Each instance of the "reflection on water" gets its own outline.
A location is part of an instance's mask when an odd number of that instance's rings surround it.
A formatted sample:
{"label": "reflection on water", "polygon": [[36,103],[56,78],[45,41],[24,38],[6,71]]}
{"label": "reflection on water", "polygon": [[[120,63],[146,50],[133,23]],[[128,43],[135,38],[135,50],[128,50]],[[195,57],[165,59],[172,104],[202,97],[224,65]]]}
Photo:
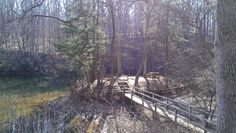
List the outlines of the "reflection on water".
{"label": "reflection on water", "polygon": [[[47,130],[50,129],[51,124],[48,119],[52,117],[50,111],[47,113],[30,113],[36,105],[53,100],[54,99],[65,94],[66,87],[64,82],[60,79],[56,79],[49,77],[39,77],[41,78],[33,77],[0,77],[0,129],[3,129],[7,127],[11,126],[11,132],[22,130],[25,128],[31,132],[34,130],[36,131],[43,126],[48,126]],[[53,117],[57,116],[59,114],[54,113]],[[23,123],[21,127],[19,126],[22,124],[15,124],[17,123]],[[45,130],[44,132],[50,132]],[[60,118],[59,116],[55,118]],[[33,128],[28,128],[31,126]]]}
{"label": "reflection on water", "polygon": [[65,129],[65,117],[64,119],[62,113],[54,110],[47,109],[43,109],[35,108],[31,113],[26,116],[16,119],[10,123],[5,123],[4,125],[0,126],[1,127],[0,130],[1,133],[63,133]]}

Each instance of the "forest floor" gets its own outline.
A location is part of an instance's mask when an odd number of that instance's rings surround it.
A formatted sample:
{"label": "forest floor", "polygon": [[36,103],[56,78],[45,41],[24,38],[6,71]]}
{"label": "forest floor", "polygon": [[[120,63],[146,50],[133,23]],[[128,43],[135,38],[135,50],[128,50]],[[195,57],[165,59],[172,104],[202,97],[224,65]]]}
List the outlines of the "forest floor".
{"label": "forest floor", "polygon": [[[175,123],[167,118],[162,117],[162,116],[147,109],[143,107],[133,103],[128,99],[122,96],[120,96],[116,101],[109,105],[107,102],[102,102],[95,99],[91,101],[87,100],[80,100],[80,98],[75,101],[71,96],[64,105],[70,105],[69,110],[75,110],[80,113],[75,113],[72,118],[68,123],[66,127],[67,132],[73,132],[77,133],[82,132],[93,133],[91,132],[106,133],[165,133],[195,133]],[[170,97],[186,103],[191,98],[191,94],[187,90],[183,90],[180,92],[176,93]],[[134,77],[123,77],[119,80],[127,81],[129,85],[134,83]],[[139,81],[142,88],[146,85],[145,79],[142,76]],[[158,82],[154,82],[148,85],[153,85],[160,84],[160,80],[158,78]],[[119,85],[115,82],[114,86]],[[152,78],[148,81],[154,81]]]}
{"label": "forest floor", "polygon": [[93,101],[76,101],[76,102],[72,100],[68,97],[64,97],[58,99],[53,102],[60,103],[60,106],[57,105],[57,109],[63,107],[63,110],[67,110],[71,111],[70,120],[67,122],[65,132],[76,133],[86,132],[87,133],[145,133],[193,133],[193,132],[176,124],[170,120],[167,119],[142,107],[132,103],[127,99],[125,99],[118,101],[112,105],[104,103]]}
{"label": "forest floor", "polygon": [[[170,120],[159,115],[143,107],[131,102],[130,100],[121,95],[116,95],[117,99],[112,103],[104,102],[106,101],[96,99],[95,97],[91,98],[88,96],[83,96],[88,98],[84,99],[80,97],[82,95],[76,93],[77,98],[75,96],[72,88],[71,94],[67,94],[62,96],[56,97],[52,100],[48,102],[45,102],[37,107],[44,110],[40,112],[44,112],[48,110],[58,112],[60,112],[60,115],[56,117],[63,117],[65,124],[64,133],[79,133],[83,132],[90,133],[149,133],[195,133],[175,123]],[[192,99],[190,93],[187,92],[183,93],[177,93],[172,97],[180,101],[187,102],[191,99],[193,103],[195,99]],[[58,123],[58,118],[55,118],[52,123]],[[141,81],[145,85],[145,80],[141,77]],[[129,81],[133,82],[133,76]],[[81,86],[77,86],[78,89]],[[45,118],[46,116],[42,116]]]}

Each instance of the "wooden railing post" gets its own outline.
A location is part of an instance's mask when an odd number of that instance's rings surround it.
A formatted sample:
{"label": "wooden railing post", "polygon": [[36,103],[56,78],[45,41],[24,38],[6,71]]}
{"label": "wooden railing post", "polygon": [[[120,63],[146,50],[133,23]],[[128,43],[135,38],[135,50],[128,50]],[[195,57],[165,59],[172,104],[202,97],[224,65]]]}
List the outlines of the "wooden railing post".
{"label": "wooden railing post", "polygon": [[169,107],[168,98],[166,98],[166,109],[168,110]]}
{"label": "wooden railing post", "polygon": [[132,107],[133,104],[133,91],[131,89],[131,98],[130,103]]}
{"label": "wooden railing post", "polygon": [[189,110],[189,119],[191,122],[191,117],[192,109],[190,105]]}
{"label": "wooden railing post", "polygon": [[177,122],[177,117],[178,113],[177,115],[177,109],[175,109],[175,122]]}
{"label": "wooden railing post", "polygon": [[206,128],[208,123],[206,116],[206,114],[204,114],[204,133],[208,133],[207,132]]}
{"label": "wooden railing post", "polygon": [[144,105],[144,103],[143,92],[141,90],[141,93],[142,97],[141,95],[142,105]]}
{"label": "wooden railing post", "polygon": [[204,121],[204,133],[207,133],[207,128],[206,130],[207,124],[207,123],[208,122]]}
{"label": "wooden railing post", "polygon": [[133,99],[133,91],[131,89],[131,102]]}
{"label": "wooden railing post", "polygon": [[156,113],[157,108],[156,101],[154,104],[154,109]]}

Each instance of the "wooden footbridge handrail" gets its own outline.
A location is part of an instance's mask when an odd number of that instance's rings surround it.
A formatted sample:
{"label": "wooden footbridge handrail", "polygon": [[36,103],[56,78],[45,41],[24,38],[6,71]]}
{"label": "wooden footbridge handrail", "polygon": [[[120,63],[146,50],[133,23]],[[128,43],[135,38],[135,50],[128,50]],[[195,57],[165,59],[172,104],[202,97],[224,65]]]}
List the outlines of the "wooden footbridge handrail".
{"label": "wooden footbridge handrail", "polygon": [[179,105],[187,107],[189,110],[193,111],[200,112],[205,115],[211,117],[216,118],[216,115],[203,110],[197,108],[182,102],[171,99],[167,97],[163,96],[160,95],[149,91],[141,90],[141,92],[146,93],[152,95],[152,97],[161,98],[166,100],[166,103],[171,102],[175,103]]}
{"label": "wooden footbridge handrail", "polygon": [[173,116],[173,121],[177,122],[178,124],[178,121],[183,121],[183,123],[188,123],[188,126],[190,123],[192,127],[194,126],[199,128],[200,129],[205,133],[206,132],[212,132],[215,130],[216,122],[216,115],[202,110],[187,104],[171,99],[167,97],[156,94],[148,91],[132,89],[128,89],[124,87],[122,87],[123,94],[127,97],[131,99],[131,101],[137,102],[143,106],[147,107],[150,110],[157,112],[157,108]]}

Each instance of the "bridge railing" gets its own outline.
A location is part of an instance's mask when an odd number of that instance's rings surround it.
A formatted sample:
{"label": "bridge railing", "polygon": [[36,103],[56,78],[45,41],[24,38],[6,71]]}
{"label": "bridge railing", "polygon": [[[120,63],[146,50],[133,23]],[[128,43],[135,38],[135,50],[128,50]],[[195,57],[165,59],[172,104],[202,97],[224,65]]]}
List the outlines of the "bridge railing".
{"label": "bridge railing", "polygon": [[200,112],[206,116],[214,118],[216,118],[216,115],[200,109],[189,105],[185,103],[171,99],[167,97],[163,96],[160,95],[155,93],[143,90],[141,90],[141,92],[151,95],[152,95],[153,98],[161,98],[161,99],[166,101],[166,103],[172,102],[172,103],[176,105],[174,106],[179,106],[184,108],[185,107],[187,108],[194,113],[193,111],[198,112]]}
{"label": "bridge railing", "polygon": [[155,112],[157,107],[157,106],[168,111],[169,113],[174,115],[175,117],[175,121],[177,121],[178,117],[190,122],[196,126],[207,131],[211,131],[215,130],[215,125],[216,125],[215,121],[209,120],[210,116],[211,117],[216,120],[216,116],[215,115],[210,113],[194,107],[178,101],[176,101],[172,99],[150,92],[142,90],[140,91],[133,90],[129,90],[130,93],[131,91],[131,100],[133,100],[133,96],[137,94],[140,98],[141,96],[142,104],[143,106],[144,104],[144,102],[150,102],[153,104]]}

